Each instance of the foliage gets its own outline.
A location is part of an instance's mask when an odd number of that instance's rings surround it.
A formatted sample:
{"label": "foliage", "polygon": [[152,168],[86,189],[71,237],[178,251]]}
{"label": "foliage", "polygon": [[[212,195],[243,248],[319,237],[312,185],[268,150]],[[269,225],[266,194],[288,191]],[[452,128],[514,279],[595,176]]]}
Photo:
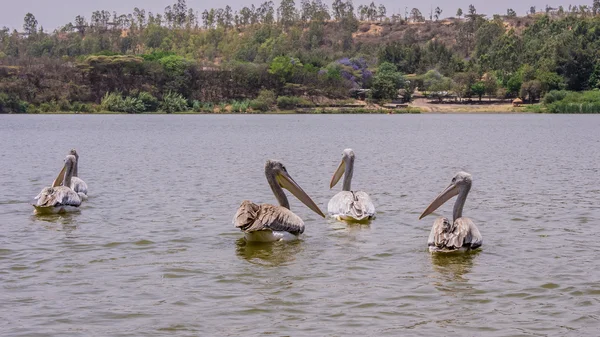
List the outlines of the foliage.
{"label": "foliage", "polygon": [[303,98],[294,96],[279,96],[277,99],[277,105],[279,109],[292,109],[300,106],[305,107],[312,106],[312,103]]}
{"label": "foliage", "polygon": [[[450,25],[428,22],[416,25],[406,25],[403,19],[388,12],[384,6],[373,3],[355,8],[352,1],[334,0],[330,9],[322,0],[283,0],[277,4],[267,1],[257,6],[210,8],[199,15],[183,0],[178,0],[159,14],[137,8],[131,13],[119,13],[102,10],[83,15],[50,33],[44,31],[32,12],[23,18],[22,32],[0,29],[0,112],[54,111],[61,110],[94,111],[98,105],[132,113],[152,111],[164,106],[169,111],[189,108],[181,103],[188,100],[195,111],[212,112],[218,102],[247,102],[258,110],[268,109],[275,103],[256,98],[263,89],[281,96],[325,96],[331,98],[349,98],[350,89],[370,89],[375,99],[394,99],[406,83],[400,74],[415,75],[411,85],[432,92],[452,92],[462,99],[481,95],[483,82],[483,94],[512,97],[525,96],[535,100],[554,90],[585,91],[600,87],[600,0],[595,0],[588,6],[559,7],[556,11],[546,8],[546,14],[518,18],[514,10],[508,9],[505,17],[488,18],[478,14],[473,4],[466,10],[459,9],[455,15],[466,19],[453,21]],[[422,22],[425,18],[417,7],[409,13],[411,21]],[[438,20],[444,11],[440,6],[426,16]],[[376,25],[358,20],[377,21],[377,35],[369,31]],[[243,104],[232,105],[231,110],[243,110]],[[396,67],[393,71],[386,71],[386,62]]]}
{"label": "foliage", "polygon": [[189,109],[187,101],[181,94],[170,92],[168,92],[163,98],[159,106],[161,111],[168,113],[179,112],[183,112]]}
{"label": "foliage", "polygon": [[128,96],[124,98],[120,92],[113,92],[111,93],[107,93],[102,100],[101,105],[102,108],[107,111],[117,112],[136,113],[141,113],[145,111],[145,106],[143,102],[137,98]]}
{"label": "foliage", "polygon": [[29,105],[27,102],[23,101],[12,95],[9,95],[5,93],[0,92],[0,113],[26,113]]}
{"label": "foliage", "polygon": [[394,64],[385,62],[380,65],[373,79],[372,90],[372,96],[374,99],[383,100],[394,99],[398,97],[398,89],[405,88],[406,82],[403,76],[397,70]]}
{"label": "foliage", "polygon": [[257,98],[251,101],[250,102],[250,106],[253,110],[257,111],[266,112],[275,104],[276,100],[276,96],[274,92],[270,90],[261,90]]}

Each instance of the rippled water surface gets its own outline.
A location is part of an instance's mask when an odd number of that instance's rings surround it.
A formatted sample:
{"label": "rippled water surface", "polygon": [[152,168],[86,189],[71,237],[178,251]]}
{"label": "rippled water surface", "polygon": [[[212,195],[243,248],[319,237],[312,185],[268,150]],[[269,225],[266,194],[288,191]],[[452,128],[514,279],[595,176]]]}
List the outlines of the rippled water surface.
{"label": "rippled water surface", "polygon": [[[0,302],[0,336],[251,336],[255,335],[324,336],[476,335],[495,336],[596,336],[600,330],[600,271],[598,235],[600,222],[600,118],[592,116],[520,115],[234,116],[178,116],[78,115],[74,116],[0,116]],[[299,242],[249,246],[230,221],[242,200],[275,203],[263,173],[265,159],[281,159],[294,178],[323,210],[336,191],[327,187],[345,147],[352,147],[357,155],[353,187],[370,192],[379,216],[370,226],[350,226],[322,219],[294,198],[290,198],[292,210],[305,219],[306,231]],[[434,217],[417,220],[418,216],[459,170],[471,172],[474,182],[463,213],[475,220],[485,240],[481,251],[469,254],[431,256],[425,245]],[[32,198],[57,175],[67,151],[74,146],[80,154],[80,175],[89,185],[90,197],[77,214],[41,217],[33,215]],[[439,209],[437,214],[451,215],[452,202]]]}

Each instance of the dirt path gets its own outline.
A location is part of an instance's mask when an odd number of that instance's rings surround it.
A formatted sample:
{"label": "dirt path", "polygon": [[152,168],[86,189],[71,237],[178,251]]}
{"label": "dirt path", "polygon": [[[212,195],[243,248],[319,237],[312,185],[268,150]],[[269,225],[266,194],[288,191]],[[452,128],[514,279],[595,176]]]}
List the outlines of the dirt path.
{"label": "dirt path", "polygon": [[424,113],[524,113],[521,109],[512,107],[512,104],[493,101],[488,104],[482,103],[484,104],[435,104],[429,103],[429,100],[422,98],[417,98],[411,102],[410,106],[421,108]]}

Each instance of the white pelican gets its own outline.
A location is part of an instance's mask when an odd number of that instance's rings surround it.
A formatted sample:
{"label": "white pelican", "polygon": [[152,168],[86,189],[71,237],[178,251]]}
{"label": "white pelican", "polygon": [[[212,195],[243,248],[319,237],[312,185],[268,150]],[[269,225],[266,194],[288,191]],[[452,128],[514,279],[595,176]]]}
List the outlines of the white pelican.
{"label": "white pelican", "polygon": [[295,240],[298,236],[304,232],[305,227],[302,219],[289,210],[290,206],[287,198],[282,188],[284,188],[288,190],[313,211],[323,217],[326,217],[321,210],[291,177],[282,163],[274,160],[268,160],[265,165],[265,174],[268,182],[280,206],[268,204],[256,204],[250,201],[243,201],[233,219],[233,224],[245,233],[246,240],[250,242],[267,242]]}
{"label": "white pelican", "polygon": [[343,151],[342,160],[339,166],[333,176],[330,184],[330,188],[334,187],[344,174],[343,190],[334,196],[328,203],[328,211],[329,215],[341,221],[356,222],[362,223],[372,220],[375,216],[375,207],[368,194],[362,191],[351,191],[351,181],[353,174],[355,155],[352,149],[347,149]]}
{"label": "white pelican", "polygon": [[88,199],[88,186],[83,180],[78,177],[78,173],[79,155],[75,149],[71,149],[69,154],[75,156],[76,160],[73,174],[70,187],[78,194],[83,201]]}
{"label": "white pelican", "polygon": [[472,177],[469,173],[463,172],[458,172],[452,180],[451,184],[432,202],[422,214],[419,219],[429,215],[454,196],[458,195],[453,211],[453,222],[451,223],[447,218],[441,217],[435,220],[428,241],[429,250],[432,252],[440,251],[445,252],[475,249],[482,245],[482,237],[477,227],[471,219],[462,216],[463,207],[472,184]]}
{"label": "white pelican", "polygon": [[64,165],[58,176],[54,181],[52,187],[46,187],[36,196],[37,202],[34,206],[36,214],[49,214],[69,212],[77,210],[81,204],[81,200],[78,194],[71,189],[71,181],[76,160],[75,156],[69,154],[65,159]]}

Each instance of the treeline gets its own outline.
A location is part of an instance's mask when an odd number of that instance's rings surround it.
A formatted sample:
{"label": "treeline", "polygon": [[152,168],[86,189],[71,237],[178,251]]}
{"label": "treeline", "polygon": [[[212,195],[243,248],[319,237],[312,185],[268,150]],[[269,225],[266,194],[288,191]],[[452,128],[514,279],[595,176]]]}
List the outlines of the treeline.
{"label": "treeline", "polygon": [[520,97],[528,101],[536,101],[552,90],[584,91],[600,88],[600,8],[600,0],[595,0],[588,6],[548,7],[539,12],[532,6],[529,16],[519,18],[514,10],[507,9],[506,15],[487,18],[472,5],[465,11],[458,9],[455,18],[442,18],[444,10],[439,7],[424,15],[416,8],[401,15],[390,15],[384,6],[374,3],[355,7],[352,1],[335,0],[329,5],[320,0],[283,0],[277,5],[271,1],[235,10],[228,6],[198,12],[188,7],[185,0],[179,0],[160,14],[137,8],[127,15],[100,9],[87,18],[81,15],[51,33],[44,31],[31,12],[25,16],[22,32],[0,29],[0,112],[19,112],[54,109],[100,109],[105,98],[110,97],[119,107],[117,96],[133,104],[135,112],[141,109],[140,97],[153,97],[157,102],[152,109],[162,109],[166,103],[185,100],[188,108],[229,101],[248,102],[257,99],[261,90],[270,92],[264,95],[273,105],[279,97],[304,97],[296,102],[316,101],[316,97],[346,98],[358,89],[369,89],[369,98],[383,101],[398,98],[399,93],[409,100],[413,90],[418,89],[439,100],[489,97],[508,98]]}

